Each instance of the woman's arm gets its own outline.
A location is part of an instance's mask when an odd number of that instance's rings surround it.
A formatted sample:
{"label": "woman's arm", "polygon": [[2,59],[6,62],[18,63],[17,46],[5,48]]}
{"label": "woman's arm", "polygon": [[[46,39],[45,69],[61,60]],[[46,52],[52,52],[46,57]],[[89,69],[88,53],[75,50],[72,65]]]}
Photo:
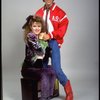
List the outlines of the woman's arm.
{"label": "woman's arm", "polygon": [[28,40],[27,38],[28,42],[28,46],[29,45],[31,49],[35,49],[36,50],[42,47],[41,46],[39,43],[37,38],[35,34],[31,33],[30,32],[27,36]]}

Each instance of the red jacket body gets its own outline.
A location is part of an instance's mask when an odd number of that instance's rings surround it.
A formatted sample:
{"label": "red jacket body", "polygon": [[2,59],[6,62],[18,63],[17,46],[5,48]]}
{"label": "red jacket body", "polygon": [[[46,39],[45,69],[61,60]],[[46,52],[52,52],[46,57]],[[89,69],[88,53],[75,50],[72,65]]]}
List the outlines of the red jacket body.
{"label": "red jacket body", "polygon": [[[65,34],[67,30],[68,24],[69,23],[66,13],[54,3],[53,4],[50,8],[50,10],[49,10],[47,19],[48,25],[48,35],[49,33],[51,40],[53,38],[57,40],[55,41],[57,41],[59,46],[61,46],[62,42],[63,44],[63,39]],[[45,20],[46,14],[46,10],[44,6],[43,7],[39,9],[36,13],[36,15],[40,16],[41,17]]]}

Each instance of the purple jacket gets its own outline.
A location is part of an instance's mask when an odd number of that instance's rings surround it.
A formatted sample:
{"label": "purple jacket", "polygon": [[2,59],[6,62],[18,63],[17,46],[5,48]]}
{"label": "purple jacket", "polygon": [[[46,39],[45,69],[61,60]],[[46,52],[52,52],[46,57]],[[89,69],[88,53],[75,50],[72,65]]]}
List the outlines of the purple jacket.
{"label": "purple jacket", "polygon": [[36,59],[35,59],[37,55],[39,56],[43,56],[44,54],[44,52],[41,46],[38,41],[38,39],[36,35],[32,33],[28,33],[27,38],[28,36],[28,41],[26,45],[25,57],[25,61],[30,62],[28,63],[34,64],[34,63]]}

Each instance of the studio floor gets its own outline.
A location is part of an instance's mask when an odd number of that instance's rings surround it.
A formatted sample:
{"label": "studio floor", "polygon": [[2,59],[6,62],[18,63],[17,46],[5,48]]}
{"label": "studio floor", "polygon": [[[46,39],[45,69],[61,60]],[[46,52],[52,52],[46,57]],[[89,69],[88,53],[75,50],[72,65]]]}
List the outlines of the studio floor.
{"label": "studio floor", "polygon": [[[84,74],[83,76],[82,73],[78,73],[77,75],[74,71],[74,73],[70,74],[72,73],[69,73],[70,77],[71,75],[70,80],[72,85],[74,96],[74,100],[99,100],[99,86],[98,88],[99,82],[98,77],[98,73],[94,73],[93,75],[93,72]],[[3,100],[22,100],[21,89],[20,78],[17,78],[18,76],[17,77],[15,73],[17,72],[11,72],[13,73],[8,75],[6,72],[3,76]],[[52,100],[65,100],[65,93],[63,87],[62,88],[61,84],[59,84],[59,90],[60,96],[58,97],[53,98]]]}

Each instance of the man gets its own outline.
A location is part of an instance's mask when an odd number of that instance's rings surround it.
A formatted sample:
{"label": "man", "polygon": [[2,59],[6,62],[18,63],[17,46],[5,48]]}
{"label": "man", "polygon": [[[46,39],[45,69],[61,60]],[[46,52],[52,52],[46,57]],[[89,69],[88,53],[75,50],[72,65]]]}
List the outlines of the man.
{"label": "man", "polygon": [[[66,95],[66,99],[64,100],[73,100],[73,92],[71,86],[70,81],[64,73],[61,68],[60,57],[61,59],[60,54],[60,49],[62,44],[64,40],[63,39],[65,35],[68,25],[68,22],[70,21],[68,21],[66,13],[59,7],[55,4],[54,0],[43,0],[44,4],[45,2],[44,6],[37,11],[36,14],[37,15],[43,18],[45,22],[46,26],[46,33],[48,34],[44,34],[43,38],[44,40],[48,40],[50,48],[52,49],[51,58],[52,65],[54,70],[55,70],[57,77],[60,82],[64,87],[64,88]],[[47,61],[48,63],[48,60]]]}

